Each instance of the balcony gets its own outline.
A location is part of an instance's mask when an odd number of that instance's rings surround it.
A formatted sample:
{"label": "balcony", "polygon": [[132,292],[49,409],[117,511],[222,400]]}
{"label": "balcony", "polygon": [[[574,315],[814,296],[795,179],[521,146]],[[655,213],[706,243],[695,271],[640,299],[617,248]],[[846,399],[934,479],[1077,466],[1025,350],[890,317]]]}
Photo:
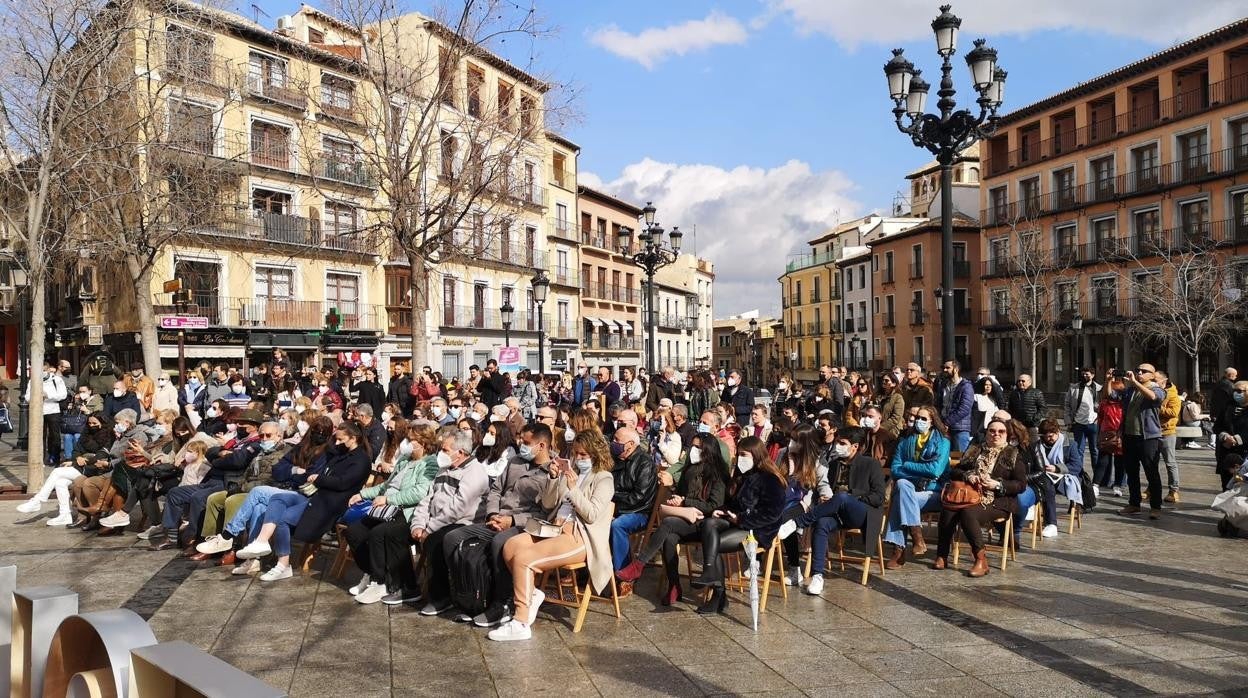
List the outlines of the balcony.
{"label": "balcony", "polygon": [[641,340],[633,336],[627,336],[616,333],[586,335],[582,337],[582,348],[589,349],[636,350],[642,348]]}
{"label": "balcony", "polygon": [[911,263],[909,266],[909,279],[918,279],[923,278],[924,270],[922,263]]}
{"label": "balcony", "polygon": [[925,324],[927,317],[927,313],[921,309],[912,309],[910,316],[910,323],[912,326]]}
{"label": "balcony", "polygon": [[552,284],[573,288],[580,287],[579,277],[576,271],[567,267],[554,266],[550,270],[549,278]]}
{"label": "balcony", "polygon": [[412,313],[410,308],[391,306],[386,306],[387,318],[387,333],[391,335],[404,336],[410,335],[412,331]]}
{"label": "balcony", "polygon": [[888,312],[882,315],[882,326],[885,328],[895,328],[895,316],[893,312]]}
{"label": "balcony", "polygon": [[890,266],[883,269],[881,273],[882,275],[882,283],[887,284],[894,283],[894,269]]}
{"label": "balcony", "polygon": [[844,331],[847,333],[851,333],[855,331],[855,323],[853,319],[845,319],[844,322]]}
{"label": "balcony", "polygon": [[[208,317],[209,326],[227,328],[259,328],[271,330],[323,331],[325,319],[331,309],[336,309],[341,319],[339,329],[373,331],[386,330],[390,324],[386,307],[355,302],[321,301],[308,301],[256,298],[224,297],[212,293],[192,291],[191,295],[192,305],[190,314]],[[178,314],[177,309],[170,305],[154,305],[156,314]]]}
{"label": "balcony", "polygon": [[575,191],[576,185],[576,178],[572,171],[566,168],[560,168],[552,166],[550,170],[550,179],[549,183],[569,191]]}
{"label": "balcony", "polygon": [[868,324],[866,318],[862,317],[857,320],[857,331],[862,332],[867,331]]}
{"label": "balcony", "polygon": [[811,336],[817,336],[822,334],[822,323],[818,322],[807,323],[807,334]]}
{"label": "balcony", "polygon": [[678,330],[682,331],[687,330],[694,329],[694,324],[689,318],[683,315],[675,314],[663,313],[658,315],[657,323],[660,328]]}
{"label": "balcony", "polygon": [[800,293],[794,293],[790,295],[789,305],[792,306],[802,305],[802,297]]}
{"label": "balcony", "polygon": [[311,165],[314,176],[318,178],[362,188],[377,189],[377,178],[375,170],[356,156],[328,151],[319,151],[310,154]]}
{"label": "balcony", "polygon": [[205,171],[202,158],[213,158],[221,161],[222,170],[241,175],[246,173],[249,142],[248,133],[229,129],[200,127],[193,123],[172,125],[161,137],[159,145],[152,149],[153,157],[170,165],[189,165],[188,171],[210,176],[212,171]]}
{"label": "balcony", "polygon": [[971,324],[972,313],[968,307],[955,307],[954,311],[955,325],[962,326],[967,326]]}
{"label": "balcony", "polygon": [[798,270],[835,262],[837,258],[829,252],[800,255],[792,261],[786,264],[786,273],[790,273]]}
{"label": "balcony", "polygon": [[500,176],[496,173],[494,177],[486,183],[486,189],[508,201],[524,206],[539,209],[545,208],[547,204],[547,192],[546,188],[538,186],[533,182],[517,181],[511,176]]}
{"label": "balcony", "polygon": [[325,85],[318,85],[316,91],[316,100],[319,119],[327,119],[350,125],[361,125],[361,119],[359,106],[356,102],[353,95],[348,92],[343,92],[341,87],[336,87],[336,93],[325,89]]}
{"label": "balcony", "polygon": [[[440,325],[445,328],[464,329],[491,330],[504,331],[501,314],[498,310],[482,307],[457,306],[443,306],[440,312]],[[537,318],[536,314],[518,310],[514,314],[510,331],[517,332],[537,330]],[[550,320],[549,316],[544,316],[543,321],[548,327]]]}
{"label": "balcony", "polygon": [[640,288],[630,288],[622,285],[594,282],[583,279],[581,288],[583,296],[590,299],[639,305],[641,298]]}
{"label": "balcony", "polygon": [[549,218],[548,221],[550,236],[575,244],[581,243],[581,237],[575,229],[571,221],[555,218]]}
{"label": "balcony", "polygon": [[292,143],[288,141],[267,141],[252,133],[250,160],[252,165],[295,173],[298,169]]}
{"label": "balcony", "polygon": [[378,254],[377,246],[358,230],[349,230],[323,226],[322,221],[293,215],[250,210],[242,207],[207,208],[202,210],[192,210],[170,207],[161,216],[161,225],[188,234],[242,240],[251,243],[259,241],[319,250],[329,250],[370,255]]}
{"label": "balcony", "polygon": [[842,292],[840,286],[833,286],[830,290],[828,300],[833,301],[840,301],[842,298]]}
{"label": "balcony", "polygon": [[231,85],[229,63],[215,56],[194,56],[195,50],[170,47],[164,60],[162,76],[166,81],[189,85],[198,85],[226,89]]}
{"label": "balcony", "polygon": [[812,291],[810,295],[810,303],[813,304],[821,302],[820,293],[817,291]]}
{"label": "balcony", "polygon": [[1248,73],[1243,73],[1209,85],[1176,95],[1168,99],[1145,104],[1135,110],[1095,121],[1081,128],[1064,132],[1058,137],[1046,139],[1028,147],[1006,152],[1004,158],[989,156],[988,167],[989,175],[993,176],[1082,148],[1151,128],[1165,122],[1195,116],[1216,107],[1248,100]]}
{"label": "balcony", "polygon": [[560,338],[569,338],[576,337],[579,333],[581,328],[579,323],[575,323],[565,320],[558,323],[553,327],[545,328],[550,336]]}
{"label": "balcony", "polygon": [[616,246],[615,242],[609,234],[590,229],[586,229],[582,228],[581,233],[581,243],[609,251],[615,251]]}
{"label": "balcony", "polygon": [[287,77],[281,78],[267,76],[247,68],[243,74],[244,93],[250,98],[262,100],[277,106],[287,107],[303,112],[307,110],[308,96],[308,87],[305,83]]}

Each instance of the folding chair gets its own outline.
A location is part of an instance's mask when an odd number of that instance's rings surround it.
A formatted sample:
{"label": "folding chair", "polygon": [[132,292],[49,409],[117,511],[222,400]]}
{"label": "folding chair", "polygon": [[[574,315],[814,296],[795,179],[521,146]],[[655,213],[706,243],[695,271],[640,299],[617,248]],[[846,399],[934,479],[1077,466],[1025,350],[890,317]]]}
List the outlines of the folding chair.
{"label": "folding chair", "polygon": [[[588,569],[585,562],[576,562],[553,569],[555,586],[547,596],[545,603],[577,609],[573,629],[574,634],[581,631],[591,600],[609,601],[613,604],[616,620],[621,618],[618,593],[614,574],[610,580],[610,597],[600,596],[593,593],[592,580],[588,575],[583,589],[578,588],[576,579],[578,571]],[[545,588],[550,572],[543,572],[538,582],[538,588]],[[564,594],[570,590],[571,599]]]}
{"label": "folding chair", "polygon": [[339,546],[338,551],[331,564],[330,571],[331,579],[336,580],[341,579],[348,564],[354,561],[353,553],[345,538],[345,533],[347,525],[339,523],[336,527],[336,532]]}
{"label": "folding chair", "polygon": [[[1006,571],[1009,559],[1017,560],[1017,555],[1013,547],[1013,515],[1011,514],[1002,519],[995,519],[987,528],[991,534],[996,525],[1004,524],[1004,530],[1002,534],[1002,540],[1000,544],[991,544],[987,542],[984,546],[984,550],[990,552],[997,552],[1002,555],[1000,569]],[[961,540],[961,536],[955,536],[953,544],[952,559],[952,565],[956,567],[959,561]]]}
{"label": "folding chair", "polygon": [[[859,583],[865,586],[869,580],[870,568],[874,562],[878,562],[880,569],[880,576],[884,576],[885,572],[884,543],[882,537],[883,529],[891,501],[892,483],[890,479],[886,485],[885,499],[882,506],[884,515],[881,521],[881,529],[877,535],[877,550],[876,557],[866,557],[865,552],[865,532],[861,529],[838,529],[836,537],[836,554],[828,554],[825,562],[837,562],[840,566],[840,571],[844,572],[846,562],[862,565],[862,572]],[[860,556],[845,556],[844,545],[847,534],[856,534],[864,537],[864,554]],[[808,579],[812,574],[813,556],[807,551],[804,577]]]}

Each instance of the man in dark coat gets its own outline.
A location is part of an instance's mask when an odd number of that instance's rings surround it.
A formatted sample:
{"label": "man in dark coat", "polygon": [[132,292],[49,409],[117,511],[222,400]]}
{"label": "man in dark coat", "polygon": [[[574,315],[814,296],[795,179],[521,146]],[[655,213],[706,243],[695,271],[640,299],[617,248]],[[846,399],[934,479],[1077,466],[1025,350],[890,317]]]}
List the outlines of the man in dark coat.
{"label": "man in dark coat", "polygon": [[642,445],[640,434],[629,425],[616,430],[610,442],[610,449],[615,461],[612,473],[615,485],[613,500],[615,507],[615,517],[611,523],[610,537],[614,571],[622,569],[630,560],[630,535],[645,528],[649,519],[657,489],[657,474],[653,457]]}
{"label": "man in dark coat", "polygon": [[727,376],[726,386],[721,395],[721,402],[731,404],[738,424],[745,425],[749,424],[751,412],[754,406],[754,397],[751,389],[741,384],[742,378],[740,371],[733,369]]}
{"label": "man in dark coat", "polygon": [[137,414],[142,414],[142,409],[138,398],[133,391],[127,389],[125,382],[119,379],[113,381],[111,388],[104,392],[103,415],[110,420],[114,419],[119,412],[126,409],[132,409]]}
{"label": "man in dark coat", "polygon": [[478,385],[478,390],[482,402],[491,408],[501,403],[508,393],[507,379],[499,370],[496,359],[489,359]]}
{"label": "man in dark coat", "polygon": [[415,399],[411,394],[411,389],[413,385],[413,379],[405,373],[403,364],[397,362],[392,365],[392,377],[388,384],[387,397],[388,402],[396,403],[400,405],[404,417],[410,416],[414,407]]}
{"label": "man in dark coat", "polygon": [[1031,376],[1027,374],[1022,374],[1018,377],[1016,389],[1010,393],[1008,400],[1008,412],[1030,430],[1035,431],[1040,421],[1045,418],[1047,409],[1043,392],[1033,386]]}

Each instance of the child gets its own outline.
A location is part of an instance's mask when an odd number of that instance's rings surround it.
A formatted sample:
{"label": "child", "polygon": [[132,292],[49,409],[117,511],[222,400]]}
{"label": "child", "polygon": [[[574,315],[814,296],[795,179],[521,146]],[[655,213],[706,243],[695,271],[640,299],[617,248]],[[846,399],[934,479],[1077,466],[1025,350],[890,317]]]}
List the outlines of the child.
{"label": "child", "polygon": [[203,441],[193,440],[184,446],[182,463],[177,464],[183,469],[180,485],[194,485],[199,484],[210,469],[211,465],[206,457],[207,446]]}

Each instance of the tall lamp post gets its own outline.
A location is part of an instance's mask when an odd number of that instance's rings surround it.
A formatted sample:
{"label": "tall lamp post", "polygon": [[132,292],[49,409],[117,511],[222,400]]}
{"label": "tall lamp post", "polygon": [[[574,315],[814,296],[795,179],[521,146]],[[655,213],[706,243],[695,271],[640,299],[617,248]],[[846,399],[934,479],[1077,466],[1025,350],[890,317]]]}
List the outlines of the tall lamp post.
{"label": "tall lamp post", "polygon": [[941,14],[931,23],[942,64],[942,76],[938,92],[940,115],[926,113],[926,100],[930,85],[920,77],[921,72],[903,56],[903,49],[893,49],[893,58],[884,65],[890,96],[895,105],[893,112],[898,130],[910,136],[914,145],[932,152],[941,168],[941,246],[942,268],[941,285],[945,298],[942,310],[942,360],[954,359],[955,323],[953,297],[954,280],[952,166],[959,153],[981,139],[989,137],[996,131],[997,111],[1003,100],[1006,72],[996,65],[997,53],[981,39],[974,41],[974,48],[965,57],[970,70],[974,88],[979,96],[976,102],[979,108],[977,115],[966,109],[956,111],[955,90],[953,86],[951,57],[956,53],[956,42],[961,20],[950,12],[951,5],[941,5]]}
{"label": "tall lamp post", "polygon": [[544,269],[539,269],[535,275],[530,281],[533,293],[534,301],[537,307],[538,318],[537,318],[539,366],[539,375],[544,379],[545,371],[543,306],[546,301],[549,287],[549,280]]}
{"label": "tall lamp post", "polygon": [[1080,368],[1080,358],[1079,353],[1082,348],[1082,334],[1084,318],[1077,310],[1071,319],[1071,327],[1074,333],[1075,346],[1071,353],[1072,365],[1072,374]]}
{"label": "tall lamp post", "polygon": [[749,347],[749,353],[748,357],[749,365],[750,383],[753,388],[759,387],[758,373],[756,365],[757,343],[757,333],[758,323],[756,318],[751,318],[748,324],[750,331],[748,347]]}
{"label": "tall lamp post", "polygon": [[638,235],[636,252],[633,252],[632,229],[622,225],[618,230],[617,241],[621,254],[631,257],[633,263],[645,271],[646,277],[645,321],[646,337],[646,370],[648,375],[655,374],[655,336],[657,320],[654,292],[654,276],[658,269],[674,263],[679,256],[683,235],[676,226],[667,235],[667,241],[664,240],[664,229],[655,223],[656,209],[650,201],[643,209],[643,227]]}
{"label": "tall lamp post", "polygon": [[510,330],[514,317],[514,309],[509,300],[504,302],[500,309],[500,313],[504,332],[504,346],[511,346],[510,339]]}

